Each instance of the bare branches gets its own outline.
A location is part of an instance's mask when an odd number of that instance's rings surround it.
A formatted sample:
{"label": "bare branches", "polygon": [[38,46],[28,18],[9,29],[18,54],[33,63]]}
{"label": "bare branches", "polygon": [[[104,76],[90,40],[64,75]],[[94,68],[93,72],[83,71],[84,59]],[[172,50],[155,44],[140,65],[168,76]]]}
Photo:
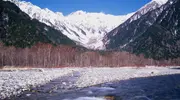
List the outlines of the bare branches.
{"label": "bare branches", "polygon": [[142,67],[148,65],[150,66],[155,65],[159,66],[164,65],[162,66],[171,65],[180,65],[179,59],[167,60],[162,60],[158,61],[151,59],[147,59],[142,55],[137,56],[129,53],[127,52],[105,52],[101,53],[100,51],[91,51],[85,50],[87,51],[81,51],[80,49],[69,46],[62,45],[58,46],[53,46],[49,44],[45,44],[39,43],[38,44],[30,48],[24,48],[24,49],[12,47],[6,47],[1,44],[0,45],[0,66],[15,66],[36,67],[88,67],[92,66],[99,67],[113,67],[134,66],[138,66]]}

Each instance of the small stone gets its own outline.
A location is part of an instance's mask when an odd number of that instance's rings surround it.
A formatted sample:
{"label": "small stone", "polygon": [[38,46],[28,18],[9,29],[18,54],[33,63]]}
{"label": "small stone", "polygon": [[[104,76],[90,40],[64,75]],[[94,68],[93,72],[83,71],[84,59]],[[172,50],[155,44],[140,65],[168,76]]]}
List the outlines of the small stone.
{"label": "small stone", "polygon": [[26,94],[27,97],[31,96],[31,94]]}
{"label": "small stone", "polygon": [[93,94],[93,92],[92,91],[88,91],[88,94]]}
{"label": "small stone", "polygon": [[50,90],[49,93],[50,94],[54,91]]}
{"label": "small stone", "polygon": [[35,90],[31,90],[31,92],[37,92]]}
{"label": "small stone", "polygon": [[66,82],[62,82],[63,85],[66,85]]}

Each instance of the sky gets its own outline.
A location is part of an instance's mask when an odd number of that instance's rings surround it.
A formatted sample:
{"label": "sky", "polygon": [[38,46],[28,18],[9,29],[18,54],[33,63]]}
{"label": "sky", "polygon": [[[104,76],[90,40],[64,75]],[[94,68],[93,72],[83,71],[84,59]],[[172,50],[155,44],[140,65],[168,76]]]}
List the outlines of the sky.
{"label": "sky", "polygon": [[152,0],[25,0],[23,1],[28,1],[42,8],[47,8],[55,12],[61,12],[65,15],[67,15],[78,10],[82,10],[88,12],[102,12],[107,14],[120,15],[127,14],[133,12],[137,10],[141,7],[147,3],[151,1]]}

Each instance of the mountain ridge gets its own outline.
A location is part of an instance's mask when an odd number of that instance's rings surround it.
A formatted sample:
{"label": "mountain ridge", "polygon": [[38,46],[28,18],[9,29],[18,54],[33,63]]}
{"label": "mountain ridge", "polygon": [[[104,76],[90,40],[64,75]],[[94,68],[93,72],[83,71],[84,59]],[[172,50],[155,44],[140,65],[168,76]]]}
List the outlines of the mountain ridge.
{"label": "mountain ridge", "polygon": [[[131,23],[126,27],[118,27],[117,30],[116,35],[111,37],[111,39],[110,44],[106,44],[107,48],[111,49],[115,49],[124,50],[132,53],[139,54],[137,55],[142,54],[147,57],[160,60],[161,59],[172,59],[180,57],[180,45],[179,41],[180,37],[179,32],[180,24],[179,20],[180,14],[179,16],[180,10],[179,11],[180,2],[177,0],[169,0],[167,3],[159,8],[153,10],[147,13],[137,20]],[[126,29],[129,28],[128,30]]]}
{"label": "mountain ridge", "polygon": [[44,43],[48,43],[56,45],[63,44],[71,45],[75,45],[75,43],[66,36],[61,33],[61,32],[54,29],[42,23],[35,19],[31,19],[28,15],[20,10],[15,4],[8,1],[0,1],[0,8],[1,6],[0,13],[0,23],[1,21],[0,28],[0,41],[4,43],[5,45],[10,46],[20,47],[23,48],[30,47],[40,42]]}
{"label": "mountain ridge", "polygon": [[21,10],[28,14],[31,18],[34,18],[45,24],[54,28],[61,31],[64,35],[68,36],[69,38],[73,40],[77,43],[82,45],[85,47],[93,49],[102,49],[103,42],[102,41],[104,35],[110,31],[121,23],[122,23],[132,15],[133,13],[127,14],[129,15],[118,16],[114,16],[109,14],[99,13],[89,13],[82,11],[77,11],[66,16],[65,16],[60,12],[53,12],[50,10],[46,8],[44,9],[39,8],[41,7],[36,6],[29,2],[22,1],[16,0],[6,0],[14,3],[21,8]]}
{"label": "mountain ridge", "polygon": [[[132,22],[137,20],[142,16],[151,11],[157,8],[159,8],[169,0],[163,0],[165,1],[160,3],[156,1],[160,1],[158,0],[154,0],[150,2],[145,5],[135,12],[135,14],[133,15],[123,23],[121,24],[117,27],[107,34],[105,36],[103,40],[104,46],[108,45],[111,40],[112,40],[113,43],[113,39],[110,40],[108,39],[111,38],[116,37],[114,36],[119,34],[116,33],[121,29],[126,29],[124,28],[125,26],[127,31],[128,29],[128,25]],[[124,38],[126,37],[121,37],[120,35],[120,40]],[[134,27],[137,27],[135,24]],[[133,30],[131,31],[135,31],[137,30]],[[107,49],[109,48],[104,47]],[[116,36],[117,37],[119,36]]]}

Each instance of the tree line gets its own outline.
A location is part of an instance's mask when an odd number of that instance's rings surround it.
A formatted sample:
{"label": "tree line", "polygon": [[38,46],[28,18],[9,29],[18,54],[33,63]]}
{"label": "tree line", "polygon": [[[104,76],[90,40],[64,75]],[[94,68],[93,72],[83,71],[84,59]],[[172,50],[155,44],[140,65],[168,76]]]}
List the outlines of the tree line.
{"label": "tree line", "polygon": [[141,67],[149,65],[150,66],[171,66],[180,65],[179,58],[178,59],[160,60],[155,60],[146,58],[142,55],[138,55],[138,56],[127,52],[113,51],[115,52],[109,51],[94,51],[90,50],[82,49],[78,47],[74,47],[65,45],[54,46],[50,44],[47,44],[39,43],[29,48],[17,48],[13,46],[3,46],[3,44],[0,44],[0,66],[7,66],[28,67],[48,67],[46,68],[53,67],[103,67],[113,67],[134,66],[139,66]]}

